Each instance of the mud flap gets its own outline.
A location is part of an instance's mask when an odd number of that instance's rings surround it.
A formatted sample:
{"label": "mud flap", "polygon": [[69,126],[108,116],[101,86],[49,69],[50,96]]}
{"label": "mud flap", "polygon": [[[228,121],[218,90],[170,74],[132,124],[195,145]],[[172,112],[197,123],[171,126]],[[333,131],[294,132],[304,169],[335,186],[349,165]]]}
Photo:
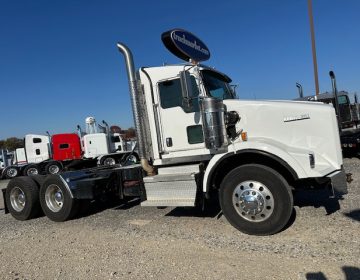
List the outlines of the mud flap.
{"label": "mud flap", "polygon": [[344,195],[348,193],[347,186],[347,177],[345,172],[342,168],[342,170],[339,170],[333,173],[328,175],[327,177],[330,178],[331,182],[332,189],[334,197],[335,196]]}
{"label": "mud flap", "polygon": [[5,214],[8,214],[9,212],[7,206],[5,197],[6,189],[2,189],[3,199],[4,204],[4,208]]}

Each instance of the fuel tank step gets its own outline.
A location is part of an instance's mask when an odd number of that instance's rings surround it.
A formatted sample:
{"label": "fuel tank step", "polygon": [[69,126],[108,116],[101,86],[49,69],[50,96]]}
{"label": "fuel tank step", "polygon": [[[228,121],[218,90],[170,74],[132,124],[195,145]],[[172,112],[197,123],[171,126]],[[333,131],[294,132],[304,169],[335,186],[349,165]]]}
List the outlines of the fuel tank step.
{"label": "fuel tank step", "polygon": [[194,206],[196,197],[197,187],[196,178],[198,173],[190,172],[192,173],[162,174],[153,176],[145,177],[144,180],[145,188],[146,192],[147,200],[142,202],[140,206]]}

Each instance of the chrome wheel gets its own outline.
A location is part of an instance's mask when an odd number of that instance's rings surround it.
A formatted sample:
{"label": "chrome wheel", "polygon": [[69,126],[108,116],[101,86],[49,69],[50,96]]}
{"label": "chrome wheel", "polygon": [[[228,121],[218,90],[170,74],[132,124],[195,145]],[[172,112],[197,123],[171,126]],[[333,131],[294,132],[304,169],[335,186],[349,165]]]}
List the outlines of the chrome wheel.
{"label": "chrome wheel", "polygon": [[58,165],[54,164],[55,165],[50,165],[48,169],[50,175],[51,174],[55,174],[59,173],[60,169]]}
{"label": "chrome wheel", "polygon": [[58,212],[62,209],[64,202],[64,198],[63,193],[59,186],[54,184],[52,184],[48,186],[45,192],[45,201],[48,208],[53,212]]}
{"label": "chrome wheel", "polygon": [[237,212],[245,219],[252,222],[262,222],[266,220],[270,217],[273,212],[274,208],[274,199],[272,194],[268,188],[263,184],[259,182],[255,181],[245,181],[236,186],[233,193],[233,205]]}
{"label": "chrome wheel", "polygon": [[38,173],[38,169],[35,167],[31,167],[26,171],[28,172],[26,172],[28,176],[33,175],[37,175]]}
{"label": "chrome wheel", "polygon": [[18,171],[17,168],[11,168],[13,167],[9,168],[6,172],[7,177],[9,178],[13,178],[17,176],[18,175]]}
{"label": "chrome wheel", "polygon": [[24,192],[19,187],[15,187],[11,190],[10,195],[10,202],[12,207],[15,211],[20,212],[24,209],[26,202],[26,198]]}
{"label": "chrome wheel", "polygon": [[103,161],[103,165],[115,165],[116,163],[115,159],[110,157],[108,158],[107,158]]}

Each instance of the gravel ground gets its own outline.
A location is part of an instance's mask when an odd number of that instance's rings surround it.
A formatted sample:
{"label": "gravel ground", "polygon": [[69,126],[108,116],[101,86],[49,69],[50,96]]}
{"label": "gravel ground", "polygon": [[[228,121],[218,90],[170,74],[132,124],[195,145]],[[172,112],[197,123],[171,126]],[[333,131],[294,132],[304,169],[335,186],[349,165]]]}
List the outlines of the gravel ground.
{"label": "gravel ground", "polygon": [[91,211],[85,217],[62,223],[54,223],[44,217],[24,222],[18,221],[0,211],[0,279],[208,279],[360,279],[360,159],[345,159],[345,170],[352,173],[354,181],[349,185],[349,194],[339,201],[327,199],[319,191],[310,196],[298,195],[292,222],[284,231],[273,236],[263,237],[248,236],[235,230],[215,209],[204,214],[194,209],[176,208],[141,208],[136,200],[125,204],[114,205],[109,210],[99,205],[91,205]]}

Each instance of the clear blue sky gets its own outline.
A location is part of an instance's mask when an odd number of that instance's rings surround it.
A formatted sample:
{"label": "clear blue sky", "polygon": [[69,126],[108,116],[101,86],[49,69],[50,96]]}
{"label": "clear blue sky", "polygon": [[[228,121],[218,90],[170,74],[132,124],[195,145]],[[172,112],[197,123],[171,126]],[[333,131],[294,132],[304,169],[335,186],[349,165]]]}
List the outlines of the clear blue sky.
{"label": "clear blue sky", "polygon": [[[241,98],[252,99],[291,99],[297,96],[296,82],[301,82],[307,95],[314,93],[313,71],[307,7],[307,0],[258,0],[206,1],[199,0],[165,1],[154,0],[150,1],[34,0],[0,0],[0,70],[1,122],[0,139],[12,136],[22,137],[28,133],[44,133],[47,129],[52,133],[73,132],[77,124],[83,125],[85,117],[92,115],[99,121],[104,119],[123,128],[132,126],[132,116],[124,63],[115,46],[117,41],[123,41],[133,50],[136,66],[155,66],[164,63],[176,63],[181,61],[166,50],[160,39],[161,33],[175,27],[184,28],[194,33],[206,43],[212,55],[207,63],[228,74],[239,87],[238,92]],[[339,89],[360,93],[360,0],[313,0],[320,87],[321,92],[332,89],[327,71],[334,70],[337,76]]]}

